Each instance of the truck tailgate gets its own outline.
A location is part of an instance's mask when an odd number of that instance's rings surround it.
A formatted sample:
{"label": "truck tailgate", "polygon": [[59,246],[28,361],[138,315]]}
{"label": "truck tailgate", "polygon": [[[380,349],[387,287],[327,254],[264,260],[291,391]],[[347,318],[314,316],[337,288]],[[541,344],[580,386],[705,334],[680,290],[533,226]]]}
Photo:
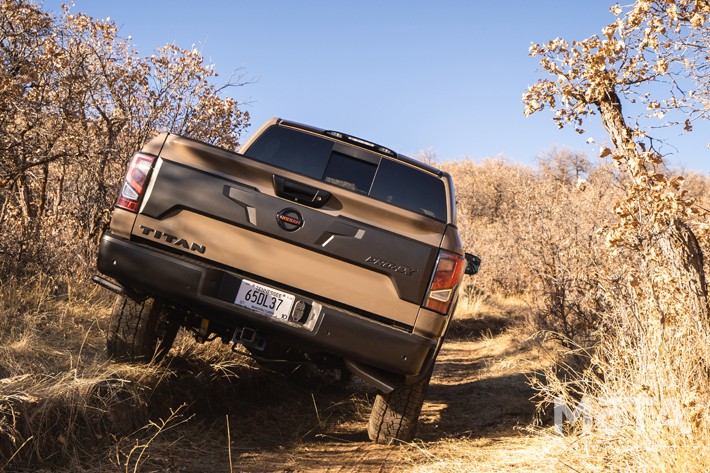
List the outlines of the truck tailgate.
{"label": "truck tailgate", "polygon": [[[255,278],[314,295],[321,299],[413,326],[428,286],[446,224],[318,180],[271,166],[219,148],[171,135],[163,145],[132,232],[135,237],[233,268]],[[328,198],[320,208],[279,197],[275,188],[283,181],[321,190]]]}

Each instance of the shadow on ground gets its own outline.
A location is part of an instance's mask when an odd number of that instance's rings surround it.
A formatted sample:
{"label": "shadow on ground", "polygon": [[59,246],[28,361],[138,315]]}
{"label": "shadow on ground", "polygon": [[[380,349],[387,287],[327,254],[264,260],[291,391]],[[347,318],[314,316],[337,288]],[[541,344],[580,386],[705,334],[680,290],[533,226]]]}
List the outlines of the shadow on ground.
{"label": "shadow on ground", "polygon": [[499,376],[463,377],[466,365],[471,367],[470,373],[477,373],[489,361],[485,359],[469,364],[462,360],[446,361],[439,363],[433,380],[427,392],[427,400],[420,420],[419,437],[426,442],[450,438],[519,435],[518,429],[531,423],[535,414],[535,406],[530,400],[535,393],[529,386],[529,373],[512,373]]}

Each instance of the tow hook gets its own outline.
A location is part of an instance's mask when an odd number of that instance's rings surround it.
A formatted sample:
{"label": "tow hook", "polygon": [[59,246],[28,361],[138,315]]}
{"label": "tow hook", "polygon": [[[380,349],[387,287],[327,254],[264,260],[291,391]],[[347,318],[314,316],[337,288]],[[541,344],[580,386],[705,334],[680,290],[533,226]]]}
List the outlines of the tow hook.
{"label": "tow hook", "polygon": [[248,327],[236,328],[232,340],[233,344],[233,349],[239,344],[261,351],[265,350],[266,342],[264,338],[259,336],[256,330]]}

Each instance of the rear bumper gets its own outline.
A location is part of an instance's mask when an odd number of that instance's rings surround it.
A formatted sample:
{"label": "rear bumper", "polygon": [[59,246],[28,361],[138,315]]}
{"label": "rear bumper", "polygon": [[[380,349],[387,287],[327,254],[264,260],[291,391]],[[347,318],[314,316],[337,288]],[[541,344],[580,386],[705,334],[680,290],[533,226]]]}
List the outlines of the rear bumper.
{"label": "rear bumper", "polygon": [[271,280],[249,276],[253,280],[292,294],[312,307],[322,306],[308,327],[284,323],[267,316],[239,307],[232,303],[243,275],[214,266],[107,233],[102,237],[97,264],[100,272],[137,291],[168,300],[196,311],[202,316],[229,327],[255,329],[268,336],[276,337],[307,352],[331,354],[352,362],[366,365],[391,373],[408,376],[418,375],[426,366],[428,357],[435,352],[437,341],[384,324],[330,305],[289,288],[281,287]]}

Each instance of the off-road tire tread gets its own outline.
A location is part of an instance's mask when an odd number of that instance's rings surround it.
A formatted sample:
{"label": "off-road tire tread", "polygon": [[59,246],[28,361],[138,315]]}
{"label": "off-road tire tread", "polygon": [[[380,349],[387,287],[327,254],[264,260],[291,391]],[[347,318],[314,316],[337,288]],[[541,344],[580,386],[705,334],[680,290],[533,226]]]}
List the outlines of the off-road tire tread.
{"label": "off-road tire tread", "polygon": [[389,444],[397,441],[406,442],[413,440],[431,375],[414,384],[402,386],[387,394],[378,393],[374,402],[368,425],[368,435],[371,441],[378,443]]}
{"label": "off-road tire tread", "polygon": [[175,337],[176,330],[169,329],[160,334],[156,333],[156,329],[164,316],[162,304],[150,298],[141,302],[122,296],[117,296],[113,306],[107,337],[107,351],[110,358],[122,361],[148,361],[162,358],[170,348]]}

